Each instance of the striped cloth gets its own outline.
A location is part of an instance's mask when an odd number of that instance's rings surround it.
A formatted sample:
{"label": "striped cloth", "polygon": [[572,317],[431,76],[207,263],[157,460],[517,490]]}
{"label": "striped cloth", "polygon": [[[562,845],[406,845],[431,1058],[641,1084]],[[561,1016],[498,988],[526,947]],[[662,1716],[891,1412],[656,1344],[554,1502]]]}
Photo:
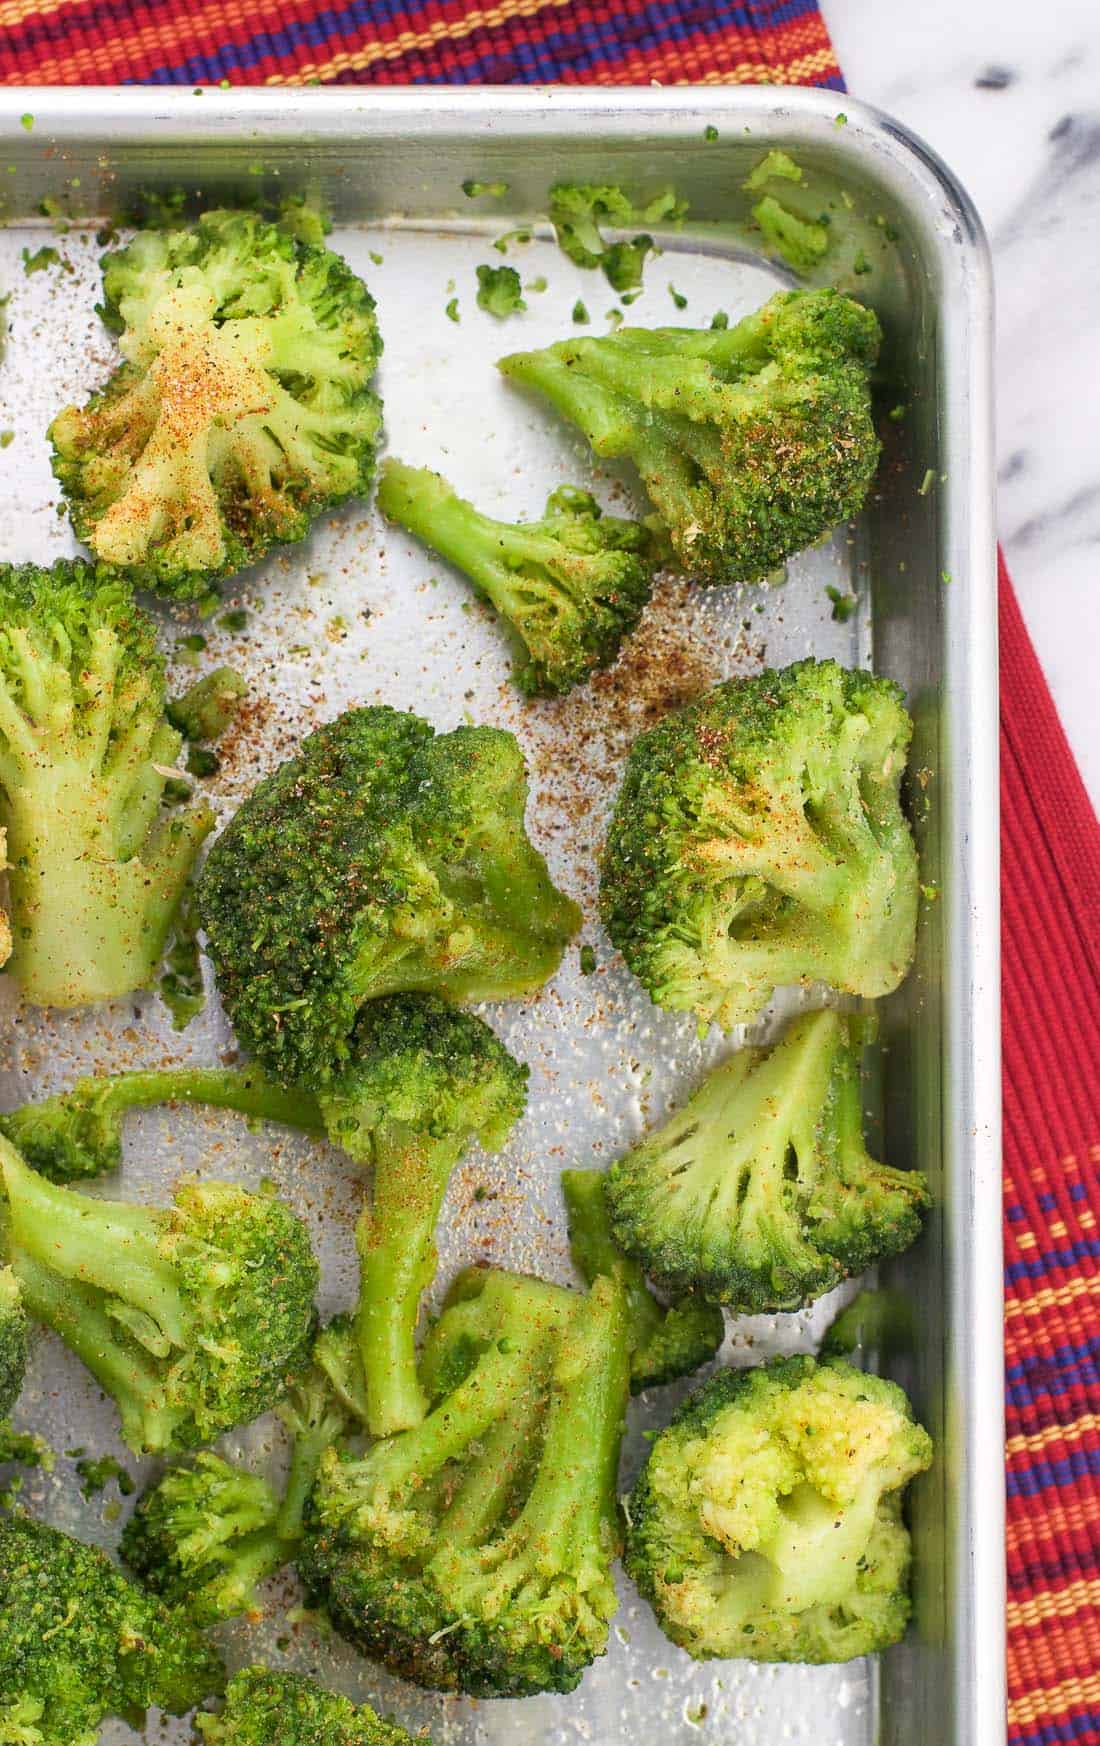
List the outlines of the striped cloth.
{"label": "striped cloth", "polygon": [[[1006,1312],[1010,1746],[1100,1746],[1100,1134],[1100,835],[1003,570],[1001,574]],[[0,0],[0,83],[497,83],[786,83],[843,86],[816,0],[407,0],[272,0],[265,11],[224,0]]]}

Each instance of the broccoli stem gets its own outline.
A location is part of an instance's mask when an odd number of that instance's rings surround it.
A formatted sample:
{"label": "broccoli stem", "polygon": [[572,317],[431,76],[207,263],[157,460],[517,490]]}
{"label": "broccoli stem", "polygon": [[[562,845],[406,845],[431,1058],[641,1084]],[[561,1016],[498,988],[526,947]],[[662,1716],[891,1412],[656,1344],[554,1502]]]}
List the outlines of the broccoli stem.
{"label": "broccoli stem", "polygon": [[618,1276],[624,1288],[631,1349],[641,1351],[660,1329],[665,1315],[648,1287],[640,1264],[623,1253],[614,1239],[604,1191],[604,1173],[597,1170],[566,1170],[561,1173],[561,1185],[566,1205],[569,1241],[573,1259],[586,1284],[591,1286],[599,1276]]}
{"label": "broccoli stem", "polygon": [[402,1124],[382,1124],[373,1137],[374,1171],[373,1202],[360,1217],[356,1235],[362,1272],[356,1329],[366,1378],[369,1431],[379,1437],[420,1424],[427,1411],[428,1401],[417,1375],[415,1335],[421,1297],[434,1276],[438,1259],[434,1236],[450,1175],[464,1147],[466,1136],[430,1143]]}
{"label": "broccoli stem", "polygon": [[297,1391],[306,1406],[292,1418],[285,1417],[294,1431],[288,1475],[275,1525],[278,1536],[284,1541],[294,1541],[301,1537],[306,1506],[314,1487],[324,1453],[348,1431],[351,1416],[340,1401],[332,1397],[325,1374],[317,1370]]}

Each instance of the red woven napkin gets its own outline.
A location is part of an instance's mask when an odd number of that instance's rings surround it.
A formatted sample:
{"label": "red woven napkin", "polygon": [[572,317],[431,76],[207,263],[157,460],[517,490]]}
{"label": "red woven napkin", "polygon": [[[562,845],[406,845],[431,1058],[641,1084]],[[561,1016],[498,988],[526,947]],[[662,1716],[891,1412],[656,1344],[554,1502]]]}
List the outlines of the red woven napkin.
{"label": "red woven napkin", "polygon": [[[1011,1746],[1100,1746],[1100,1051],[1100,834],[1002,566],[1000,579],[1002,755],[1009,1698]],[[478,0],[274,0],[247,10],[236,0],[0,0],[0,83],[286,83],[526,82],[843,84],[815,0]]]}

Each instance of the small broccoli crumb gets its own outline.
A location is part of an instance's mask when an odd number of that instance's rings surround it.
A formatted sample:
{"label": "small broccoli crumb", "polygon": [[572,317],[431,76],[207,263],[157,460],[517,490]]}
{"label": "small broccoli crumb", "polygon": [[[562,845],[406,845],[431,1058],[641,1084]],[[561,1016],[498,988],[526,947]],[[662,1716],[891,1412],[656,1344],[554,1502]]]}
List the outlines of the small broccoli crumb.
{"label": "small broccoli crumb", "polygon": [[669,294],[676,308],[682,310],[686,308],[688,304],[688,298],[677,290],[675,286],[670,282],[668,286]]}
{"label": "small broccoli crumb", "polygon": [[824,225],[800,218],[769,194],[752,208],[752,216],[762,232],[766,245],[796,272],[805,273],[817,265],[827,251],[829,243],[828,230]]}
{"label": "small broccoli crumb", "polygon": [[719,131],[717,127],[712,124],[708,124],[704,130],[704,138],[708,143],[712,143],[718,140],[719,136]]}
{"label": "small broccoli crumb", "polygon": [[465,196],[472,199],[486,196],[499,199],[508,193],[509,183],[501,180],[489,182],[467,179],[462,182],[462,190]]}
{"label": "small broccoli crumb", "polygon": [[587,977],[593,974],[598,966],[594,947],[588,942],[580,947],[580,970],[582,975]]}
{"label": "small broccoli crumb", "polygon": [[58,251],[51,246],[44,245],[32,253],[26,246],[21,250],[24,272],[27,276],[61,263],[61,257]]}
{"label": "small broccoli crumb", "polygon": [[132,1477],[117,1459],[109,1455],[98,1458],[82,1457],[76,1461],[76,1469],[81,1481],[81,1492],[85,1500],[90,1500],[93,1495],[103,1491],[112,1479],[116,1480],[121,1496],[130,1496],[136,1488]]}
{"label": "small broccoli crumb", "polygon": [[445,306],[445,313],[448,319],[454,323],[458,324],[460,320],[458,297],[452,297]]}
{"label": "small broccoli crumb", "polygon": [[605,319],[607,320],[613,330],[622,325],[624,318],[622,310],[616,307],[607,311]]}
{"label": "small broccoli crumb", "polygon": [[906,403],[899,403],[889,410],[888,417],[893,422],[899,422],[903,421],[907,414],[908,408]]}
{"label": "small broccoli crumb", "polygon": [[526,227],[518,227],[510,231],[504,233],[493,242],[494,249],[503,254],[507,253],[509,245],[513,243],[520,246],[528,244],[532,241],[532,231]]}
{"label": "small broccoli crumb", "polygon": [[249,614],[246,608],[238,607],[226,612],[218,618],[217,623],[218,627],[230,633],[239,633],[247,627],[249,620]]}
{"label": "small broccoli crumb", "polygon": [[190,884],[186,889],[174,921],[172,935],[165,953],[165,970],[158,984],[158,994],[171,1016],[174,1030],[182,1030],[204,1009],[206,1000],[201,969],[201,958],[198,943],[199,922],[194,889]]}
{"label": "small broccoli crumb", "polygon": [[34,116],[30,113],[24,113],[20,119],[20,124],[24,130],[29,132],[33,130],[34,124]]}
{"label": "small broccoli crumb", "polygon": [[379,266],[383,264],[384,258],[382,254],[376,251],[369,251],[368,257],[373,264]]}
{"label": "small broccoli crumb", "polygon": [[868,260],[864,251],[861,248],[857,253],[853,263],[853,273],[858,276],[869,274],[873,270],[871,264]]}
{"label": "small broccoli crumb", "polygon": [[742,185],[746,191],[754,192],[764,188],[769,180],[776,179],[788,180],[795,183],[803,183],[805,173],[790,155],[778,149],[772,149],[758,162]]}
{"label": "small broccoli crumb", "polygon": [[834,621],[844,623],[849,621],[857,609],[858,601],[854,594],[843,592],[830,584],[826,589],[826,593],[832,604],[832,611],[831,616]]}
{"label": "small broccoli crumb", "polygon": [[920,886],[921,893],[927,902],[934,902],[939,899],[940,893],[939,888],[934,884],[926,884],[922,883]]}
{"label": "small broccoli crumb", "polygon": [[530,292],[538,294],[544,293],[548,287],[548,281],[545,276],[540,275],[525,284],[524,289]]}
{"label": "small broccoli crumb", "polygon": [[587,308],[583,301],[579,299],[574,304],[572,312],[572,319],[575,324],[587,324],[590,320],[590,316]]}
{"label": "small broccoli crumb", "polygon": [[925,473],[918,489],[918,496],[925,497],[930,493],[935,483],[935,473],[934,469],[928,468]]}
{"label": "small broccoli crumb", "polygon": [[[190,742],[216,741],[228,728],[236,716],[247,693],[246,681],[230,667],[221,666],[194,683],[179,697],[168,702],[165,713],[171,725]],[[192,769],[193,775],[210,773]]]}
{"label": "small broccoli crumb", "polygon": [[839,112],[834,119],[834,126],[838,128],[848,125],[848,116],[843,112]]}
{"label": "small broccoli crumb", "polygon": [[0,450],[7,449],[14,440],[15,432],[9,429],[0,431]]}
{"label": "small broccoli crumb", "polygon": [[515,268],[508,266],[493,267],[488,265],[479,265],[476,270],[478,285],[476,300],[478,307],[498,319],[526,311],[527,305],[523,298],[519,275]]}
{"label": "small broccoli crumb", "polygon": [[728,329],[730,324],[730,319],[728,313],[720,310],[715,313],[712,318],[710,324],[711,331],[723,331]]}
{"label": "small broccoli crumb", "polygon": [[216,774],[220,768],[220,761],[215,753],[204,747],[192,744],[188,748],[185,767],[188,774],[197,778],[208,778]]}

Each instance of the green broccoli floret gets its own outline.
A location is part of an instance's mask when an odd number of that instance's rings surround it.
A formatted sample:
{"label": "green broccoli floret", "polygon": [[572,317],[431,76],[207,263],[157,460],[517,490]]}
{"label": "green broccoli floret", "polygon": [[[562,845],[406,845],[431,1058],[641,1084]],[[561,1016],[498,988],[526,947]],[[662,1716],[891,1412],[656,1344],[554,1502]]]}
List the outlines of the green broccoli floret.
{"label": "green broccoli floret", "polygon": [[883,1649],[902,1637],[908,1618],[909,1536],[902,1520],[903,1489],[932,1463],[932,1445],[900,1387],[839,1362],[822,1364],[801,1355],[747,1371],[725,1371],[701,1388],[653,1443],[646,1466],[627,1501],[626,1566],[670,1638],[694,1656],[813,1663],[842,1661]]}
{"label": "green broccoli floret", "polygon": [[925,1176],[880,1165],[869,1156],[863,1138],[858,1054],[848,1019],[832,1010],[796,1018],[774,1050],[743,1049],[717,1068],[665,1125],[609,1168],[605,1187],[614,1238],[670,1291],[694,1290],[745,1313],[794,1309],[825,1293],[846,1277],[906,1248],[917,1238],[929,1197]]}
{"label": "green broccoli floret", "polygon": [[[236,1674],[227,1689],[224,1708],[216,1715],[202,1713],[194,1720],[204,1746],[413,1746],[413,1738],[403,1728],[382,1719],[367,1705],[356,1706],[345,1697],[326,1690],[304,1676],[252,1666]],[[430,1746],[420,1733],[415,1738]]]}
{"label": "green broccoli floret", "polygon": [[383,465],[377,500],[382,511],[463,572],[511,627],[527,654],[513,674],[520,689],[530,696],[562,694],[613,662],[649,598],[655,553],[649,530],[636,522],[604,514],[589,492],[562,486],[550,495],[541,521],[513,524],[490,519],[459,497],[439,474],[388,460]]}
{"label": "green broccoli floret", "polygon": [[27,1362],[29,1341],[28,1325],[17,1278],[10,1267],[0,1267],[0,1440],[4,1434],[5,1422],[21,1391]]}
{"label": "green broccoli floret", "polygon": [[723,330],[621,328],[602,337],[571,337],[545,350],[506,356],[498,365],[507,376],[543,393],[560,414],[578,425],[599,457],[630,459],[637,468],[683,571],[705,582],[757,581],[861,508],[876,471],[879,449],[871,414],[869,378],[881,337],[876,315],[836,291],[780,293],[754,314]]}
{"label": "green broccoli floret", "polygon": [[320,513],[370,488],[381,417],[380,402],[370,386],[381,348],[371,295],[338,255],[250,212],[210,211],[186,228],[143,231],[123,248],[103,256],[104,319],[118,334],[123,363],[84,408],[67,407],[53,420],[54,469],[68,500],[75,530],[102,560],[127,573],[135,583],[179,598],[201,598],[219,580],[258,560],[272,545],[300,540]]}
{"label": "green broccoli floret", "polygon": [[476,301],[479,308],[499,319],[525,311],[528,306],[523,298],[519,272],[509,265],[492,266],[480,264],[476,270],[478,286]]}
{"label": "green broccoli floret", "polygon": [[90,1076],[76,1081],[65,1092],[0,1115],[0,1133],[10,1140],[39,1174],[60,1183],[97,1176],[118,1168],[122,1161],[122,1128],[127,1112],[173,1102],[232,1109],[254,1119],[264,1119],[319,1134],[326,1130],[317,1101],[308,1091],[280,1088],[252,1065],[240,1068],[210,1068],[191,1066],[134,1071],[114,1076]]}
{"label": "green broccoli floret", "polygon": [[38,1005],[68,1007],[109,1000],[150,986],[192,862],[214,819],[208,808],[161,814],[166,785],[182,740],[165,718],[164,668],[150,620],[137,609],[127,588],[88,564],[64,561],[49,568],[0,565],[0,822],[6,827],[14,940],[11,969],[26,999]]}
{"label": "green broccoli floret", "polygon": [[0,1170],[6,1195],[9,1256],[29,1314],[58,1333],[118,1404],[124,1437],[133,1449],[157,1452],[194,1447],[274,1406],[309,1353],[318,1270],[304,1225],[278,1200],[215,1181],[190,1182],[177,1188],[171,1208],[157,1209],[88,1198],[35,1175],[6,1140],[0,1140]]}
{"label": "green broccoli floret", "polygon": [[140,1729],[150,1706],[180,1716],[224,1687],[221,1659],[182,1610],[169,1609],[122,1576],[103,1553],[43,1524],[21,1516],[0,1514],[0,1740],[15,1746],[95,1746],[102,1720],[113,1715]]}
{"label": "green broccoli floret", "polygon": [[779,986],[818,978],[843,991],[873,997],[896,989],[909,968],[914,953],[918,887],[917,852],[898,797],[912,728],[898,687],[888,680],[813,659],[720,685],[640,737],[631,748],[601,867],[601,910],[608,933],[656,1004],[727,1028],[754,1017]]}
{"label": "green broccoli floret", "polygon": [[434,1277],[437,1261],[434,1233],[451,1173],[463,1151],[475,1140],[492,1151],[502,1143],[525,1107],[527,1069],[516,1062],[484,1022],[429,996],[393,996],[364,1006],[354,1036],[355,1057],[336,1082],[318,1093],[330,1139],[372,1170],[373,1191],[356,1228],[361,1271],[357,1324],[372,1434],[382,1436],[420,1423],[428,1404],[417,1376],[415,1335],[421,1296]]}
{"label": "green broccoli floret", "polygon": [[355,1017],[364,1002],[390,992],[427,991],[458,1000],[511,998],[538,988],[553,974],[581,919],[576,905],[553,887],[544,861],[525,834],[526,774],[516,738],[501,730],[467,726],[439,736],[417,716],[378,706],[352,710],[308,737],[298,754],[258,785],[214,845],[199,882],[200,910],[224,1005],[244,1047],[280,1082],[318,1085],[333,1079],[350,1057]]}
{"label": "green broccoli floret", "polygon": [[602,236],[601,226],[627,230],[639,224],[678,224],[687,213],[687,202],[678,199],[672,189],[665,189],[639,207],[615,185],[559,184],[551,189],[549,211],[559,247],[576,264],[584,268],[600,267],[613,288],[619,292],[635,290],[641,286],[645,257],[655,246],[649,234],[636,235],[632,240],[608,244]]}
{"label": "green broccoli floret", "polygon": [[567,1211],[571,1257],[588,1286],[599,1276],[619,1276],[626,1296],[631,1354],[631,1394],[692,1374],[715,1356],[724,1339],[724,1319],[720,1307],[689,1295],[666,1307],[649,1290],[642,1267],[615,1244],[606,1205],[604,1172],[593,1170],[565,1170],[560,1178]]}
{"label": "green broccoli floret", "polygon": [[479,1696],[515,1696],[573,1689],[592,1660],[604,1651],[616,1600],[611,1568],[618,1541],[615,1483],[629,1369],[626,1301],[620,1281],[601,1277],[585,1298],[538,1281],[489,1271],[461,1275],[425,1345],[420,1375],[434,1408],[420,1425],[374,1445],[361,1459],[324,1457],[298,1565],[312,1601],[325,1607],[337,1629],[366,1653],[421,1685]]}
{"label": "green broccoli floret", "polygon": [[231,668],[223,665],[196,681],[179,697],[169,701],[166,710],[167,717],[183,738],[193,743],[218,740],[232,722],[247,694],[247,682]]}

